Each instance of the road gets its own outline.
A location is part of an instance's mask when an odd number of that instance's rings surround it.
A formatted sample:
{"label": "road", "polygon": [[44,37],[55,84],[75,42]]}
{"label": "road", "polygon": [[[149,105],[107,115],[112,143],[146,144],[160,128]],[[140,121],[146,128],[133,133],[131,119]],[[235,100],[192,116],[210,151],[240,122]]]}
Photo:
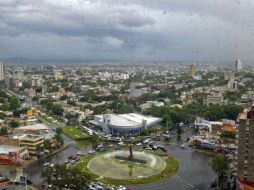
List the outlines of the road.
{"label": "road", "polygon": [[[179,160],[180,164],[180,169],[176,176],[158,183],[152,184],[141,185],[133,186],[128,186],[135,190],[174,190],[208,190],[211,183],[216,177],[216,176],[209,165],[210,161],[211,163],[212,156],[206,154],[192,149],[189,147],[185,147],[183,150],[181,147],[182,142],[175,141],[170,145],[168,147],[168,152]],[[182,136],[184,140],[191,135],[188,133]]]}
{"label": "road", "polygon": [[[135,190],[184,190],[208,190],[211,183],[216,177],[209,164],[211,162],[212,156],[192,149],[186,146],[183,150],[180,145],[184,142],[174,140],[172,144],[167,147],[169,153],[178,159],[180,163],[180,168],[176,176],[158,183],[141,185],[129,186],[131,188]],[[75,154],[80,150],[84,152],[88,152],[91,148],[80,149],[76,143],[71,139],[63,134],[64,142],[68,145],[66,149],[48,158],[39,161],[33,165],[28,168],[25,172],[29,179],[35,184],[42,184],[41,172],[44,168],[43,164],[46,162],[54,163],[55,164],[60,163],[64,163],[68,156]],[[188,131],[187,133],[183,134],[183,139],[185,139],[191,135]],[[54,128],[59,127],[58,124],[50,124],[50,126]],[[43,122],[47,123],[46,121]]]}
{"label": "road", "polygon": [[[135,190],[172,190],[204,190],[209,189],[209,186],[216,176],[209,165],[210,161],[211,163],[212,156],[206,154],[192,149],[186,146],[183,150],[181,147],[182,142],[174,141],[168,148],[169,153],[177,158],[180,162],[180,167],[179,171],[176,176],[158,183],[152,184],[129,186],[131,188]],[[83,149],[79,149],[78,145],[71,139],[63,135],[65,142],[69,143],[68,147],[64,151],[57,154],[49,158],[40,161],[33,166],[29,168],[27,172],[28,178],[32,180],[36,184],[41,183],[41,179],[40,174],[43,169],[43,163],[47,162],[54,163],[63,163],[69,155],[75,154],[77,151],[81,150],[87,152],[90,148]],[[191,134],[185,134],[183,138],[184,139]]]}

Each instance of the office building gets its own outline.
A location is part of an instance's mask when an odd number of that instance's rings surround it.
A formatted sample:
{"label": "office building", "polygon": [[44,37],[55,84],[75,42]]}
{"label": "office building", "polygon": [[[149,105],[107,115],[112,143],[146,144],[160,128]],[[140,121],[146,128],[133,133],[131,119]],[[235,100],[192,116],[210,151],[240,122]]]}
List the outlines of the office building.
{"label": "office building", "polygon": [[237,121],[237,172],[237,180],[241,182],[254,182],[254,130],[254,107],[250,108],[252,109],[245,109],[244,112],[239,114]]}
{"label": "office building", "polygon": [[195,64],[191,64],[188,71],[188,74],[193,77],[196,75],[197,69]]}
{"label": "office building", "polygon": [[235,70],[236,72],[240,72],[242,69],[242,63],[240,59],[237,59],[235,63]]}

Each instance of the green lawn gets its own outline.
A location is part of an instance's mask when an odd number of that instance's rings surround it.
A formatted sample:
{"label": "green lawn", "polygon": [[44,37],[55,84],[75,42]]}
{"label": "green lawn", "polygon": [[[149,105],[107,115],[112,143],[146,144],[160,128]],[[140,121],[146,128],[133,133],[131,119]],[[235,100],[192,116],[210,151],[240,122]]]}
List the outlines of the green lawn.
{"label": "green lawn", "polygon": [[86,147],[91,145],[90,138],[89,138],[90,136],[79,129],[71,126],[66,126],[68,127],[62,127],[63,133],[65,134],[77,142],[80,147]]}

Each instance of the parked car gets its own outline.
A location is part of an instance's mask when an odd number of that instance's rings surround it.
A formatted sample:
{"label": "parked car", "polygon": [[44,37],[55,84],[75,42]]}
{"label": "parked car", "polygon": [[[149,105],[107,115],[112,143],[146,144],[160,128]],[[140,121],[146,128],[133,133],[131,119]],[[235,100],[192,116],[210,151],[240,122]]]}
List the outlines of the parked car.
{"label": "parked car", "polygon": [[42,165],[45,167],[49,166],[51,164],[48,162],[46,162]]}

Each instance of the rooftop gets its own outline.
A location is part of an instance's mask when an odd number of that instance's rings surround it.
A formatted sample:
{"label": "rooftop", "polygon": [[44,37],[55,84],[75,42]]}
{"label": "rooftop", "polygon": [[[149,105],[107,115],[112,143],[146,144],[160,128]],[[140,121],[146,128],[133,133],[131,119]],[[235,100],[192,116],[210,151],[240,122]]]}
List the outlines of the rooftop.
{"label": "rooftop", "polygon": [[4,145],[0,145],[0,155],[3,154],[9,154],[9,152],[16,152],[21,150],[25,148],[24,147],[12,146]]}
{"label": "rooftop", "polygon": [[[148,124],[158,121],[162,120],[161,119],[161,118],[152,117],[150,116],[146,116],[134,113],[129,113],[127,114],[117,114],[119,115],[113,114],[107,114],[107,115],[110,119],[110,124],[113,125],[117,126],[126,127],[134,126],[142,124],[145,120],[147,125]],[[96,115],[96,117],[100,118],[100,121],[103,122],[103,115]]]}
{"label": "rooftop", "polygon": [[44,137],[40,135],[26,134],[19,134],[14,136],[13,135],[13,139],[26,140],[37,140],[38,138],[38,140]]}
{"label": "rooftop", "polygon": [[20,127],[15,130],[21,131],[19,130],[25,130],[23,131],[28,130],[49,130],[50,128],[44,124],[38,123],[37,124],[29,125]]}

